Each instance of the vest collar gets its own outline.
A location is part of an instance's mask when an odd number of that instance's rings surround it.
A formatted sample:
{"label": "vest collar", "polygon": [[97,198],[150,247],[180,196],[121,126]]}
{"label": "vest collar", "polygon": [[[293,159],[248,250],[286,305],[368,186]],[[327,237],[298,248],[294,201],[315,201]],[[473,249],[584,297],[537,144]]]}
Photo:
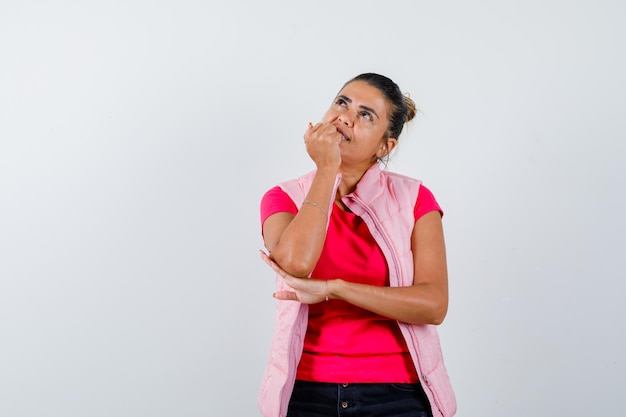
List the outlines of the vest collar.
{"label": "vest collar", "polygon": [[343,197],[353,196],[366,204],[370,203],[373,200],[380,195],[383,190],[383,173],[377,163],[375,163],[368,169],[358,183],[355,190],[351,193]]}

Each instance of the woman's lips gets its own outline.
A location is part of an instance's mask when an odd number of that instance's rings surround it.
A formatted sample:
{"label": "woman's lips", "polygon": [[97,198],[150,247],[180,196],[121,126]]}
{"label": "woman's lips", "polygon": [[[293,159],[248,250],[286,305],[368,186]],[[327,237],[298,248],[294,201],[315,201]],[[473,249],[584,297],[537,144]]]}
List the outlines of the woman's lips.
{"label": "woman's lips", "polygon": [[344,141],[349,142],[350,140],[349,138],[341,129],[337,127],[337,128],[338,133],[340,133],[342,137],[342,141]]}

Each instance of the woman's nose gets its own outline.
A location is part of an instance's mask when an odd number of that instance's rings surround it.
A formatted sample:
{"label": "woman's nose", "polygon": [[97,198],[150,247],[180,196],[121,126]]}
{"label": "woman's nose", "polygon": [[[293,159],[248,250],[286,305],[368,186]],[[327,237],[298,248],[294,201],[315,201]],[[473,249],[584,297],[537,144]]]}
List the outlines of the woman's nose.
{"label": "woman's nose", "polygon": [[347,126],[352,127],[353,121],[353,119],[351,115],[347,112],[339,115],[338,119],[341,123],[346,125]]}

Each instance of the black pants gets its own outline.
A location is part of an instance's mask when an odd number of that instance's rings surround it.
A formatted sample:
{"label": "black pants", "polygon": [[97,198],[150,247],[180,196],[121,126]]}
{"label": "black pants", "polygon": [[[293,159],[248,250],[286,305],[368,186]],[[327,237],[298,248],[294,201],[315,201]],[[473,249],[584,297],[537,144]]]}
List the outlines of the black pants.
{"label": "black pants", "polygon": [[432,417],[432,413],[426,396],[420,384],[371,383],[345,384],[336,384],[300,381],[296,381],[289,405],[287,417]]}

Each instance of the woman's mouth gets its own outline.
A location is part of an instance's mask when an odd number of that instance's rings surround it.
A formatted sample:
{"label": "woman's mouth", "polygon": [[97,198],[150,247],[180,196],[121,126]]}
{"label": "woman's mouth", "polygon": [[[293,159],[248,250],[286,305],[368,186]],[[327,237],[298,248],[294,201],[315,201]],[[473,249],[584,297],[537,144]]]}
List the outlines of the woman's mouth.
{"label": "woman's mouth", "polygon": [[341,137],[342,137],[342,141],[349,142],[350,140],[341,129],[337,128],[337,132],[340,133]]}

